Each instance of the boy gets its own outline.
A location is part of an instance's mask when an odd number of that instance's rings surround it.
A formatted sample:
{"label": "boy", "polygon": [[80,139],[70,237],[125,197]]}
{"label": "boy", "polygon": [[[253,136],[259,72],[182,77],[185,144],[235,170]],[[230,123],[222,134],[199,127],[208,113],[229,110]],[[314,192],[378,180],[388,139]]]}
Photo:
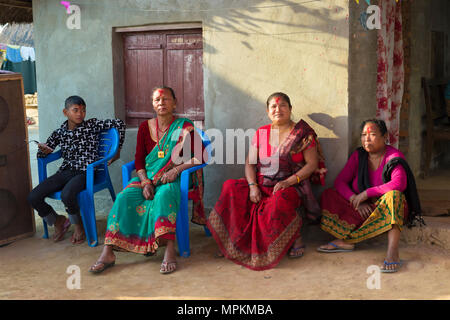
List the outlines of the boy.
{"label": "boy", "polygon": [[[125,136],[125,123],[119,119],[99,120],[95,118],[84,121],[86,114],[86,104],[80,96],[71,96],[66,99],[63,112],[67,119],[60,128],[54,131],[46,142],[38,145],[39,150],[37,154],[38,157],[45,157],[52,152],[56,146],[60,145],[62,153],[63,163],[56,173],[45,180],[33,189],[29,195],[28,200],[32,207],[37,210],[39,215],[51,226],[55,225],[55,232],[53,238],[55,242],[63,240],[64,236],[72,223],[76,226],[71,239],[72,244],[79,244],[85,241],[85,235],[77,199],[77,194],[86,188],[86,166],[98,160],[98,134],[104,129],[117,128],[120,134],[120,141],[118,153],[109,161],[108,165],[120,157],[120,152]],[[61,189],[61,198],[66,208],[69,218],[57,214],[52,207],[45,202],[45,197]]]}

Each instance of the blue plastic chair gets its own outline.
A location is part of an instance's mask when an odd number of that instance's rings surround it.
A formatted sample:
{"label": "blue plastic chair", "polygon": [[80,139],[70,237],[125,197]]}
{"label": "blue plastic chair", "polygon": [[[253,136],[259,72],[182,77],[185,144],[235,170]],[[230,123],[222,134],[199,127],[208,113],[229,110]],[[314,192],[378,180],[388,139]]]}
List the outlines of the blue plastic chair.
{"label": "blue plastic chair", "polygon": [[[179,252],[181,257],[185,257],[186,258],[190,256],[189,224],[188,207],[189,193],[189,177],[191,173],[206,166],[209,163],[203,163],[185,170],[181,174],[181,195],[180,208],[177,214],[176,226],[176,234]],[[126,187],[131,179],[131,174],[135,169],[135,162],[132,161],[122,166],[122,176],[123,188]],[[195,128],[202,139],[203,144],[208,154],[208,162],[211,158],[211,148],[210,141],[206,134],[201,129]],[[211,236],[210,232],[206,226],[204,226],[206,236]]]}
{"label": "blue plastic chair", "polygon": [[[109,190],[112,200],[115,201],[115,194],[110,177],[107,163],[117,152],[119,144],[119,134],[117,128],[112,128],[107,130],[103,130],[99,136],[99,147],[98,152],[100,159],[88,165],[86,172],[86,189],[78,194],[78,201],[88,244],[89,246],[94,247],[98,245],[97,228],[95,214],[94,193],[107,188]],[[50,154],[44,158],[38,158],[38,168],[39,184],[47,178],[47,164],[61,158],[61,149]],[[59,191],[48,196],[53,199],[61,200],[61,192]],[[47,224],[44,219],[43,223],[45,232],[43,238],[48,239],[48,229]],[[96,171],[94,177],[94,168],[98,167]]]}

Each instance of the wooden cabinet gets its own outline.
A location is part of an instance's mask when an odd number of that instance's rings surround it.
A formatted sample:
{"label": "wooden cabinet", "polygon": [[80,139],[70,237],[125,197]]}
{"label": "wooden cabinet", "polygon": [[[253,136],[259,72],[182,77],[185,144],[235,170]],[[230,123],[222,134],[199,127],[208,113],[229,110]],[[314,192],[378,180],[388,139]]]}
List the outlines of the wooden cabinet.
{"label": "wooden cabinet", "polygon": [[32,187],[29,158],[28,139],[28,134],[26,126],[26,115],[24,103],[23,77],[19,74],[0,74],[0,245],[19,239],[33,235],[35,231],[35,223],[33,211],[26,199]]}

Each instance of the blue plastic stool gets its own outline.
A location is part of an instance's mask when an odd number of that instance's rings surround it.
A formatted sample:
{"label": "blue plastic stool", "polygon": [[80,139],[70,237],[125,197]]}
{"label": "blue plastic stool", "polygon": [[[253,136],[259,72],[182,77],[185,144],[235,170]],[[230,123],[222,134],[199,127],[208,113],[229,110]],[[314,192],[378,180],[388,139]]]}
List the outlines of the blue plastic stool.
{"label": "blue plastic stool", "polygon": [[[102,131],[99,136],[99,145],[98,154],[101,159],[87,166],[86,175],[86,189],[79,193],[77,198],[86,235],[87,241],[89,246],[94,247],[98,245],[97,228],[96,224],[94,198],[94,193],[107,188],[109,190],[112,200],[115,201],[115,194],[110,177],[107,163],[117,152],[119,144],[119,134],[116,128],[112,128],[107,130]],[[47,178],[47,164],[61,158],[61,149],[43,158],[38,158],[38,166],[39,184]],[[61,192],[59,191],[48,196],[53,199],[61,200]],[[48,229],[47,224],[44,219],[43,223],[44,227],[44,238],[48,239]],[[94,168],[98,168],[94,178]]]}

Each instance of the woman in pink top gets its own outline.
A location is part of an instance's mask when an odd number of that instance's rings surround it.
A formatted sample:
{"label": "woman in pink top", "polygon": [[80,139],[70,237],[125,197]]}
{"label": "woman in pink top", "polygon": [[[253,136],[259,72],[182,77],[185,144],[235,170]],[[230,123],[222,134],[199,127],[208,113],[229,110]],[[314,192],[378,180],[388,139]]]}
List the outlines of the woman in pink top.
{"label": "woman in pink top", "polygon": [[407,187],[407,175],[405,169],[402,165],[397,165],[390,171],[390,181],[383,182],[384,167],[393,159],[404,160],[404,155],[398,150],[386,144],[387,134],[386,124],[381,120],[365,120],[362,125],[361,141],[362,146],[351,155],[344,168],[335,180],[334,189],[325,190],[321,198],[322,217],[321,222],[321,228],[338,239],[318,248],[318,252],[345,252],[354,250],[354,244],[379,235],[388,231],[388,248],[386,258],[381,268],[381,272],[394,272],[398,270],[400,263],[398,246],[402,227],[408,215],[408,206],[404,193]]}

